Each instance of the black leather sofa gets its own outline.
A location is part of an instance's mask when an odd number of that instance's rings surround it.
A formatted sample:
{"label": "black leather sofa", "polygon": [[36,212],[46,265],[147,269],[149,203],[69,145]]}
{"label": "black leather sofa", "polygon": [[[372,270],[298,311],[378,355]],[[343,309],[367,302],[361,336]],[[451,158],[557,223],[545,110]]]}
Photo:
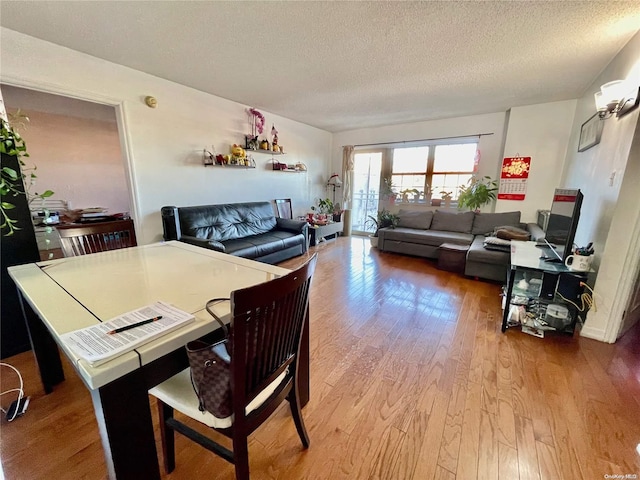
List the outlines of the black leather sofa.
{"label": "black leather sofa", "polygon": [[305,253],[308,245],[308,226],[306,222],[276,217],[270,202],[239,203],[183,207],[167,206],[161,208],[164,240],[176,240],[233,255],[247,258],[265,263],[274,264]]}

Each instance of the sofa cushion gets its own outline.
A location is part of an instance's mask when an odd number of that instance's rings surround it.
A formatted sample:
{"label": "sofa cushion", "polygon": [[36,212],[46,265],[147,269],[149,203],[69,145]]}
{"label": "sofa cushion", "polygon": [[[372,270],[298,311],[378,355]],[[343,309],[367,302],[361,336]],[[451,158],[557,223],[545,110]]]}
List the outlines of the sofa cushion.
{"label": "sofa cushion", "polygon": [[460,245],[468,245],[473,241],[473,236],[467,233],[443,231],[425,230],[416,229],[401,227],[394,228],[396,229],[386,228],[380,231],[378,234],[384,237],[384,241],[397,241],[438,247],[444,243],[452,243]]}
{"label": "sofa cushion", "polygon": [[264,256],[306,242],[305,237],[301,234],[298,235],[280,231],[274,231],[268,233],[236,239],[232,239],[224,242],[225,252],[234,255],[252,259]]}
{"label": "sofa cushion", "polygon": [[399,218],[397,226],[402,227],[426,230],[430,228],[433,216],[433,211],[419,211],[403,210],[401,209],[398,214]]}
{"label": "sofa cushion", "polygon": [[433,216],[433,219],[431,225],[431,230],[466,233],[471,233],[475,213],[470,211],[462,213],[454,213],[440,210],[436,210]]}
{"label": "sofa cushion", "polygon": [[270,202],[254,202],[248,203],[226,204],[179,208],[180,225],[183,234],[190,236],[223,242],[227,240],[243,238],[249,236],[263,234],[275,228],[277,222]]}
{"label": "sofa cushion", "polygon": [[467,256],[467,263],[471,262],[492,264],[509,266],[510,262],[510,246],[508,251],[493,250],[485,248],[484,243],[486,239],[482,236],[476,236],[469,249]]}
{"label": "sofa cushion", "polygon": [[475,214],[475,217],[473,221],[473,226],[471,233],[475,235],[484,235],[493,232],[496,227],[501,226],[511,226],[518,227],[520,223],[521,211],[513,211],[515,212],[491,213],[481,213]]}

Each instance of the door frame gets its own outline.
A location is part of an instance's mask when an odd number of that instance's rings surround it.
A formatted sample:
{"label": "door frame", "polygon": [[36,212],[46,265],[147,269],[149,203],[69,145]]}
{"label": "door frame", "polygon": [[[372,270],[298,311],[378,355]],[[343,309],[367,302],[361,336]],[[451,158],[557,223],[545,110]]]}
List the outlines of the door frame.
{"label": "door frame", "polygon": [[123,162],[131,212],[131,216],[134,222],[137,238],[141,238],[143,233],[140,216],[139,195],[132,158],[130,131],[128,124],[127,108],[124,100],[89,92],[82,92],[72,91],[61,86],[42,82],[35,82],[9,76],[2,76],[1,83],[11,86],[64,97],[110,106],[115,109],[117,128]]}

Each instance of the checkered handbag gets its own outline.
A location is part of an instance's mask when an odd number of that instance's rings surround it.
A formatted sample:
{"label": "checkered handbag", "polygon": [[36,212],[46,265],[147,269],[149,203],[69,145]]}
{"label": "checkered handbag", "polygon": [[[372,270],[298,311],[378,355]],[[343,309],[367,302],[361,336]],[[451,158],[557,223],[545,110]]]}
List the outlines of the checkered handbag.
{"label": "checkered handbag", "polygon": [[232,412],[230,374],[230,359],[226,349],[226,339],[214,344],[210,344],[201,340],[196,340],[188,343],[186,347],[190,366],[192,383],[199,400],[199,410],[204,412],[205,410],[219,418],[228,417]]}
{"label": "checkered handbag", "polygon": [[225,418],[232,414],[230,356],[227,350],[228,328],[210,309],[212,304],[229,299],[211,299],[206,306],[207,310],[221,326],[225,334],[225,339],[213,343],[197,340],[189,342],[186,346],[190,367],[192,385],[199,400],[199,410],[204,412],[206,410],[218,418]]}

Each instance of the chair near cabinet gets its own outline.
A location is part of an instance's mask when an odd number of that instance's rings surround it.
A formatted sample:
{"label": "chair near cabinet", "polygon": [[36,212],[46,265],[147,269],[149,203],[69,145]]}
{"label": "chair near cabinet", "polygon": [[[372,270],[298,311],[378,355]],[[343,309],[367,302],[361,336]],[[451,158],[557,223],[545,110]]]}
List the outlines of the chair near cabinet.
{"label": "chair near cabinet", "polygon": [[289,219],[293,219],[292,204],[291,199],[276,199],[275,202],[277,213],[279,218]]}
{"label": "chair near cabinet", "polygon": [[117,220],[119,221],[104,222],[80,225],[62,225],[55,227],[60,237],[61,247],[65,257],[69,257],[89,254],[99,252],[136,246],[137,244],[133,221],[131,220]]}

